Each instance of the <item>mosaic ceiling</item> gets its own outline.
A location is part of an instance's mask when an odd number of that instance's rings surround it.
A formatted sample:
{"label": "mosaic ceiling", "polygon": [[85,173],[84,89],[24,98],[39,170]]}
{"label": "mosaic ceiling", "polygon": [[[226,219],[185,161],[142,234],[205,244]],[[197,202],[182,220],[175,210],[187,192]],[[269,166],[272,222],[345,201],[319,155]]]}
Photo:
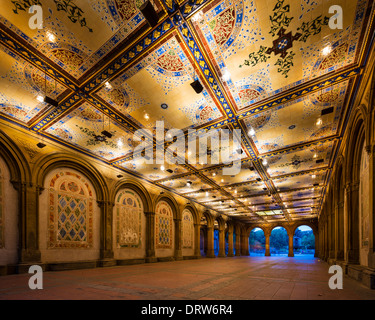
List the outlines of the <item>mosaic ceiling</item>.
{"label": "mosaic ceiling", "polygon": [[[250,223],[282,222],[314,218],[318,216],[345,127],[350,105],[359,82],[373,29],[373,0],[313,0],[214,0],[151,0],[160,20],[152,29],[139,9],[145,0],[69,0],[2,0],[0,6],[0,120],[13,123],[72,148],[183,196],[217,212]],[[149,163],[134,158],[133,150],[142,141],[134,142],[134,133],[140,129],[150,130],[143,142],[151,153],[159,147],[154,138],[156,121],[163,121],[165,129],[197,130],[197,135],[222,129],[241,130],[241,148],[234,150],[233,140],[229,144],[229,149],[240,154],[241,172],[224,176],[223,169],[229,165],[212,161],[217,146],[209,144],[208,163]],[[30,28],[30,5],[42,6],[43,28]],[[331,28],[333,14],[329,8],[335,4],[343,9],[342,26]],[[51,106],[40,99],[46,95],[58,101],[58,106]],[[191,83],[198,79],[204,89],[198,94],[193,90]],[[169,148],[172,138],[161,147],[167,149],[167,158],[173,159],[175,155]],[[104,129],[111,137],[100,136]]]}

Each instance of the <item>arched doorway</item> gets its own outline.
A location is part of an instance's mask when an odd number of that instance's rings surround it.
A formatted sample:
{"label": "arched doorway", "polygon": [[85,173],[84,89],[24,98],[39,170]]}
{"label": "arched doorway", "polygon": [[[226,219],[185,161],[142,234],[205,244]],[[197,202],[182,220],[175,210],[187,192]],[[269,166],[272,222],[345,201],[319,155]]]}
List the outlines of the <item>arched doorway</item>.
{"label": "arched doorway", "polygon": [[295,231],[293,238],[293,247],[294,255],[305,255],[314,256],[315,252],[315,237],[312,228],[308,226],[304,225],[303,226],[299,226]]}
{"label": "arched doorway", "polygon": [[274,255],[283,255],[287,256],[288,255],[289,245],[289,241],[288,234],[286,229],[282,227],[275,227],[272,231],[270,237],[270,250],[271,256]]}
{"label": "arched doorway", "polygon": [[207,254],[207,221],[206,217],[202,216],[200,223],[200,250],[201,256],[206,256]]}
{"label": "arched doorway", "polygon": [[265,254],[265,236],[264,231],[260,228],[255,228],[250,232],[249,241],[250,251],[250,255],[259,255],[264,256]]}

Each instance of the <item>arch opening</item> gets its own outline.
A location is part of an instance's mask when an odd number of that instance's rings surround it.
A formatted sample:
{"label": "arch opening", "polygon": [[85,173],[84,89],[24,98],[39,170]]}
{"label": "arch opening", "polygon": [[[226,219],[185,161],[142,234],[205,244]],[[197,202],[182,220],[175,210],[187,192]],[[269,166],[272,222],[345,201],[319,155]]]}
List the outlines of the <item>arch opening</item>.
{"label": "arch opening", "polygon": [[295,230],[293,238],[293,247],[294,255],[303,255],[314,256],[315,254],[315,237],[312,228],[308,226],[304,225],[300,226]]}
{"label": "arch opening", "polygon": [[264,256],[265,254],[265,236],[264,231],[260,228],[254,228],[250,233],[249,237],[250,255],[259,256]]}
{"label": "arch opening", "polygon": [[289,240],[287,230],[283,227],[275,227],[272,231],[270,237],[270,251],[271,255],[279,255],[286,256],[288,255],[289,245]]}

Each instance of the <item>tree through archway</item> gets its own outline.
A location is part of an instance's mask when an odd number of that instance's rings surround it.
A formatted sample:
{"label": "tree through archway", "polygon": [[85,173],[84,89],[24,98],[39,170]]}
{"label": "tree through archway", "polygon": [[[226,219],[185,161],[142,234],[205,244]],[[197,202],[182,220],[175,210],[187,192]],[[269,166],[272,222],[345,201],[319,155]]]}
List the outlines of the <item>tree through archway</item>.
{"label": "tree through archway", "polygon": [[315,253],[315,237],[313,231],[309,226],[304,225],[299,227],[295,230],[295,231],[293,239],[293,244],[294,254],[297,255],[312,255],[312,257]]}
{"label": "tree through archway", "polygon": [[250,233],[249,240],[250,250],[250,254],[253,255],[259,255],[264,256],[265,254],[265,236],[264,231],[260,228],[254,228]]}
{"label": "tree through archway", "polygon": [[287,256],[288,255],[289,245],[289,241],[288,234],[286,229],[282,227],[275,227],[272,231],[270,237],[270,250],[271,256],[274,255],[283,255]]}

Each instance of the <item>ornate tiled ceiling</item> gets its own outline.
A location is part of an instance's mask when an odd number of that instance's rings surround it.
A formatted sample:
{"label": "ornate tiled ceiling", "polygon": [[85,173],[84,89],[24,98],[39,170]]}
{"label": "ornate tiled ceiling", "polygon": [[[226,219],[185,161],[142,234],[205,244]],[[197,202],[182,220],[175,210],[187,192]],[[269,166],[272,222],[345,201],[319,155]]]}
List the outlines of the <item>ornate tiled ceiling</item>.
{"label": "ornate tiled ceiling", "polygon": [[[373,31],[373,0],[346,1],[271,0],[267,1],[249,0],[153,0],[152,4],[159,17],[158,25],[151,29],[139,9],[145,0],[62,1],[58,0],[2,0],[0,6],[0,119],[54,140],[124,171],[133,174],[223,214],[252,223],[282,222],[317,217],[345,127],[345,123],[358,85]],[[241,129],[241,170],[238,174],[224,175],[223,170],[228,164],[212,162],[217,146],[209,144],[208,163],[149,163],[133,158],[133,151],[139,142],[134,142],[133,135],[138,129],[150,130],[144,141],[152,154],[159,146],[152,135],[155,131],[156,121],[163,121],[165,129],[198,130],[198,135],[222,129]],[[34,4],[43,8],[43,29],[31,29],[29,7]],[[333,14],[328,11],[333,4],[343,8],[343,26],[338,29],[331,28],[329,22]],[[57,108],[38,100],[45,94],[59,102]],[[189,84],[198,78],[204,89],[198,95]],[[95,138],[105,129],[112,137],[99,140]],[[173,150],[168,149],[167,158],[173,160]],[[167,149],[171,141],[161,145]],[[229,150],[233,149],[233,141],[229,142]],[[186,161],[192,155],[186,152]]]}

